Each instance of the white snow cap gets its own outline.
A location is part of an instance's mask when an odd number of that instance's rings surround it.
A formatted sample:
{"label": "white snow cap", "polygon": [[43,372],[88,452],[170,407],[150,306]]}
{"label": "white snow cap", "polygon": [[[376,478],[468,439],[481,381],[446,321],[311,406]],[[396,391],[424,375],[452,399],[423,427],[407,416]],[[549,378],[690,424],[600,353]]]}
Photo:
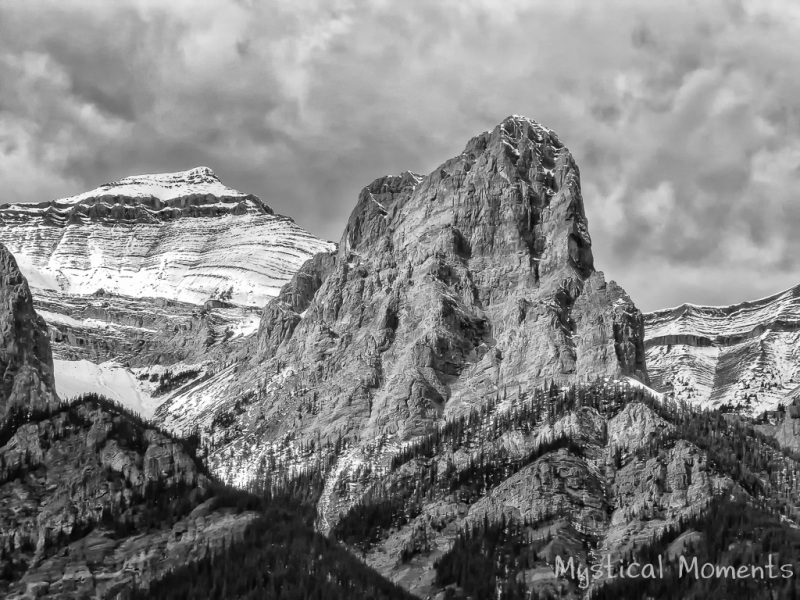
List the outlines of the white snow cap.
{"label": "white snow cap", "polygon": [[57,204],[74,204],[90,198],[117,195],[132,197],[155,197],[162,200],[166,200],[194,194],[208,194],[219,197],[244,197],[248,195],[223,185],[210,168],[201,166],[189,170],[172,173],[149,174],[130,176],[115,182],[105,184],[93,190],[69,197],[56,200]]}

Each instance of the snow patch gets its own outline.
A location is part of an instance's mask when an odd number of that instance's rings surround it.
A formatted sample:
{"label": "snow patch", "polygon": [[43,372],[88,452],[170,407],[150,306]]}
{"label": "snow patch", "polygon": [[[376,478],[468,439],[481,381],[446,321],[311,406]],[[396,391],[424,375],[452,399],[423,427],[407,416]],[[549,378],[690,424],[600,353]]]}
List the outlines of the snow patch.
{"label": "snow patch", "polygon": [[105,184],[93,190],[69,197],[56,200],[56,204],[75,204],[88,199],[106,196],[146,197],[154,197],[164,200],[168,200],[195,194],[203,194],[221,197],[237,197],[246,198],[246,194],[223,185],[210,168],[206,167],[199,167],[185,171],[171,173],[149,174],[126,177],[116,182]]}
{"label": "snow patch", "polygon": [[143,385],[129,369],[114,362],[107,362],[96,364],[87,360],[69,361],[55,359],[54,364],[56,390],[63,401],[85,393],[93,392],[119,402],[127,408],[147,419],[151,418],[162,399],[152,397],[143,389]]}

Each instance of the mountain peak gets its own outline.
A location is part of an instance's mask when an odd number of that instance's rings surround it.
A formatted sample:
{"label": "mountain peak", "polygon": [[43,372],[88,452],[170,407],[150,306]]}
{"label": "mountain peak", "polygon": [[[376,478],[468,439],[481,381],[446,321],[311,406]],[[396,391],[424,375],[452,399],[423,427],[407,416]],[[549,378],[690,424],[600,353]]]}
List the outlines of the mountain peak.
{"label": "mountain peak", "polygon": [[[214,398],[226,398],[212,411],[237,410],[232,408],[248,385],[261,386],[264,409],[257,420],[240,421],[242,439],[275,440],[288,433],[327,439],[343,436],[369,441],[385,434],[401,441],[429,431],[438,421],[500,396],[510,401],[525,390],[553,381],[569,384],[603,377],[648,379],[644,359],[642,316],[624,292],[595,269],[577,168],[571,155],[549,130],[525,118],[509,117],[491,132],[473,137],[462,154],[448,159],[424,177],[407,172],[395,177],[381,177],[362,189],[347,224],[335,257],[320,256],[307,264],[263,311],[255,346],[235,373],[218,373]],[[214,416],[204,397],[182,404],[165,404],[159,409],[172,426],[180,427],[196,418],[209,425]],[[217,454],[212,460],[225,476],[245,477],[256,465]],[[319,411],[300,406],[313,396]]]}
{"label": "mountain peak", "polygon": [[194,195],[209,195],[221,198],[253,198],[253,196],[225,186],[209,167],[201,166],[180,172],[133,175],[100,186],[92,190],[73,196],[56,200],[57,205],[82,203],[87,200],[111,196],[119,196],[135,198],[154,198],[163,201]]}
{"label": "mountain peak", "polygon": [[509,115],[497,126],[506,128],[509,126],[526,127],[530,127],[534,129],[552,134],[554,133],[551,129],[532,119],[521,115]]}
{"label": "mountain peak", "polygon": [[[334,246],[315,237],[287,218],[276,214],[257,197],[225,186],[208,166],[200,166],[184,171],[129,176],[74,196],[37,204],[0,205],[0,239],[16,254],[34,287],[84,296],[100,291],[127,296],[149,296],[200,304],[224,292],[233,303],[249,306],[262,306],[279,291],[304,261],[319,251],[330,251]],[[114,235],[108,235],[109,227],[115,227]]]}
{"label": "mountain peak", "polygon": [[127,185],[142,181],[147,181],[167,187],[180,183],[221,183],[219,179],[211,168],[204,166],[200,166],[184,171],[137,175],[125,177],[117,182],[106,184],[110,186],[123,185]]}

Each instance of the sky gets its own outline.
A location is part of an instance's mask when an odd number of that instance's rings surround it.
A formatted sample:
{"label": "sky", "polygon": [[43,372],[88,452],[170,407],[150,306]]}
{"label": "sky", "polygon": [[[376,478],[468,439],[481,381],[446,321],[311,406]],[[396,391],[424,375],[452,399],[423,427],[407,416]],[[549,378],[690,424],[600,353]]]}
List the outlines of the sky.
{"label": "sky", "polygon": [[379,176],[410,170],[426,174],[462,150],[468,139],[514,114],[528,116],[556,131],[579,165],[596,266],[624,287],[643,311],[684,303],[725,304],[763,297],[800,283],[800,46],[800,3],[790,0],[647,0],[572,1],[498,0],[285,0],[69,0],[3,0],[0,4],[0,203],[45,201],[78,193],[132,174],[177,171],[203,165],[211,167],[226,185],[255,195],[320,237],[338,241],[360,189]]}

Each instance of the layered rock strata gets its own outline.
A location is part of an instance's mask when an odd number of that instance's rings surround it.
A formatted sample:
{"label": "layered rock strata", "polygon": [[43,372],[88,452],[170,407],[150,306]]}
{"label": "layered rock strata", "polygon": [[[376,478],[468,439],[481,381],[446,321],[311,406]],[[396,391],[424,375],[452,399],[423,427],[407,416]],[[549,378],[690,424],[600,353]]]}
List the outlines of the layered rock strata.
{"label": "layered rock strata", "polygon": [[729,306],[712,307],[687,304],[675,308],[662,310],[645,315],[646,349],[648,367],[654,388],[699,407],[727,409],[754,415],[787,403],[800,387],[800,286],[763,299]]}

